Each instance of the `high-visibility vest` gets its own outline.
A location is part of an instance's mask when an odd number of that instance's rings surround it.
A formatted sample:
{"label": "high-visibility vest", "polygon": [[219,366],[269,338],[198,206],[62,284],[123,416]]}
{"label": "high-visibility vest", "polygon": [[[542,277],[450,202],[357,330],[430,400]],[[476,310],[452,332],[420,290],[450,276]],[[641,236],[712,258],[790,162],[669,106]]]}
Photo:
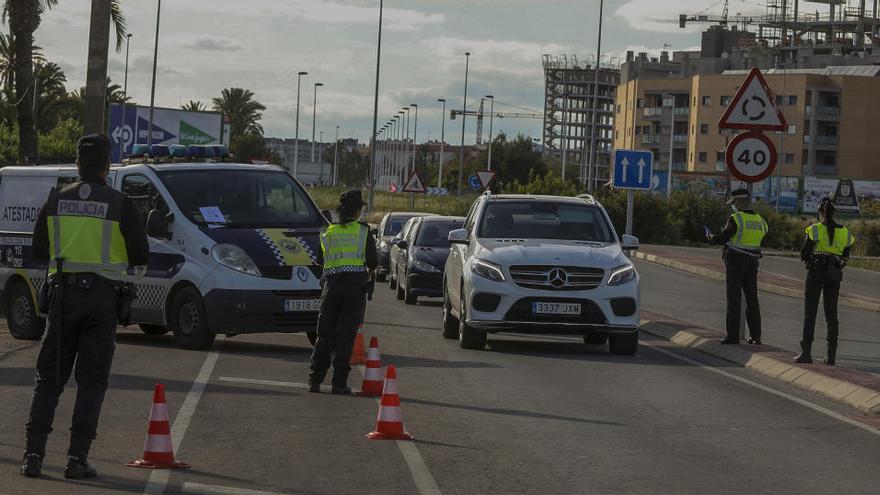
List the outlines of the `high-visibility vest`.
{"label": "high-visibility vest", "polygon": [[768,226],[766,222],[760,215],[756,213],[737,212],[731,215],[731,219],[736,223],[737,230],[733,237],[729,240],[729,245],[740,248],[752,250],[759,250],[763,239],[768,231]]}
{"label": "high-visibility vest", "polygon": [[105,185],[83,182],[76,182],[53,192],[47,205],[47,224],[50,243],[50,256],[49,273],[57,273],[56,258],[63,259],[62,269],[66,273],[94,273],[107,278],[117,280],[124,279],[128,265],[128,257],[124,239],[120,229],[121,212],[124,195]]}
{"label": "high-visibility vest", "polygon": [[323,269],[325,276],[343,272],[366,272],[366,245],[369,234],[369,227],[355,221],[344,224],[332,224],[321,235],[321,245],[324,261]]}
{"label": "high-visibility vest", "polygon": [[829,239],[829,232],[827,226],[820,223],[816,223],[806,228],[805,232],[809,239],[815,243],[815,252],[832,254],[842,256],[845,249],[852,246],[855,242],[855,238],[845,226],[836,227],[833,242]]}

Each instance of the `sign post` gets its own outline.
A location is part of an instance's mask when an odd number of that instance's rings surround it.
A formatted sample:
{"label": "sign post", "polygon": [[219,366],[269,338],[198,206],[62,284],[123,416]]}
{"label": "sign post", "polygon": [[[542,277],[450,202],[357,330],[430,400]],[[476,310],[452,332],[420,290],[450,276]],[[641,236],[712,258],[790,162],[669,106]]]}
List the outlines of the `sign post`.
{"label": "sign post", "polygon": [[612,184],[614,188],[627,190],[626,234],[632,235],[633,228],[634,190],[650,190],[653,173],[653,153],[645,151],[619,149],[614,152],[613,163],[614,163]]}

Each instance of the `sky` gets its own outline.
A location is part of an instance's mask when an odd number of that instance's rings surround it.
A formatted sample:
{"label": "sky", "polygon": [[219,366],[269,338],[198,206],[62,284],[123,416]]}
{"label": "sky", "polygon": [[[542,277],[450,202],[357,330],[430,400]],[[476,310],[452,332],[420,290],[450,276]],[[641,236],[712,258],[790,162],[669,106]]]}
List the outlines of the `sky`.
{"label": "sky", "polygon": [[[225,87],[248,87],[267,108],[262,119],[266,137],[292,137],[294,133],[298,70],[310,72],[301,82],[300,137],[310,138],[315,82],[325,84],[318,90],[317,128],[329,142],[338,124],[341,136],[367,140],[371,132],[379,0],[166,0],[162,5],[158,53],[156,106],[177,107],[192,99],[208,103]],[[436,98],[446,98],[450,107],[462,108],[466,50],[471,52],[467,107],[474,109],[482,95],[493,94],[497,98],[496,111],[518,111],[505,105],[543,111],[542,54],[592,56],[596,52],[599,0],[385,0],[379,105],[379,127],[405,105],[419,104],[418,141],[441,138],[441,110]],[[698,47],[701,24],[679,30],[677,14],[720,14],[723,2],[714,0],[611,0],[605,1],[602,60],[618,62],[629,49],[657,54],[661,49],[680,50]],[[35,38],[49,60],[57,62],[67,73],[69,90],[84,85],[89,25],[90,0],[60,0],[59,5],[45,16]],[[128,93],[137,104],[149,105],[157,1],[153,0],[121,0],[132,33]],[[495,131],[540,137],[541,120],[495,120]],[[124,78],[125,52],[111,51],[109,76],[121,85]],[[731,0],[731,13],[763,13],[764,8],[758,0]],[[446,142],[460,143],[461,121],[446,121]],[[469,119],[466,141],[473,142],[474,120]]]}

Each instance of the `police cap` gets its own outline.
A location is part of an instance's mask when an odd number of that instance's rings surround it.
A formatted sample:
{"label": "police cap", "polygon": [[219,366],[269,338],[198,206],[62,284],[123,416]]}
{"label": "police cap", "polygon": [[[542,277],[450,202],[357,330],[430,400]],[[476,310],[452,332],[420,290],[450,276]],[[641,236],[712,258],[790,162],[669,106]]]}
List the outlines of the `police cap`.
{"label": "police cap", "polygon": [[735,190],[731,192],[730,199],[728,200],[728,204],[732,204],[735,200],[742,199],[750,199],[750,194],[748,190],[744,188],[740,188]]}
{"label": "police cap", "polygon": [[358,208],[366,205],[362,197],[362,192],[359,190],[350,190],[341,194],[339,200],[342,207]]}
{"label": "police cap", "polygon": [[80,138],[77,144],[77,161],[80,165],[88,167],[103,167],[110,161],[111,145],[109,138],[102,134],[89,134]]}
{"label": "police cap", "polygon": [[819,211],[831,212],[833,213],[836,209],[833,202],[833,198],[830,196],[826,196],[819,200],[817,207],[818,212]]}

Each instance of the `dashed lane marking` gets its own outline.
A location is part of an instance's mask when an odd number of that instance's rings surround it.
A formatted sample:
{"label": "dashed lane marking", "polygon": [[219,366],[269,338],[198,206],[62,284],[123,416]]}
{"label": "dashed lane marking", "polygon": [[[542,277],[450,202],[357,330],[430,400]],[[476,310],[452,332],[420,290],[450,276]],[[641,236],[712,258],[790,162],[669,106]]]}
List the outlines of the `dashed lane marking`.
{"label": "dashed lane marking", "polygon": [[201,484],[199,483],[185,482],[182,487],[180,494],[207,495],[284,495],[280,493],[229,487]]}
{"label": "dashed lane marking", "polygon": [[[175,458],[182,443],[197,406],[212,373],[218,359],[225,336],[218,334],[214,349],[208,353],[203,364],[172,425],[171,434],[174,443],[174,452]],[[163,495],[170,477],[171,470],[155,470],[151,473],[143,494],[148,495]]]}

